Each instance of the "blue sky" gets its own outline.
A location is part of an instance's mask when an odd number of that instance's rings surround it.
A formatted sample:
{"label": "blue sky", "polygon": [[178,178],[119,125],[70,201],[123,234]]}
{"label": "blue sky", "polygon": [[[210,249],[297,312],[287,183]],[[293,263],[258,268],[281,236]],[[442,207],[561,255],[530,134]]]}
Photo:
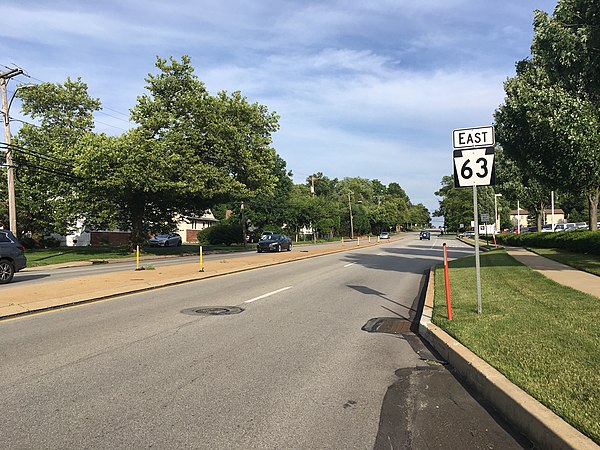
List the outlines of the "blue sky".
{"label": "blue sky", "polygon": [[[432,212],[439,206],[434,193],[439,187],[442,176],[452,173],[451,130],[457,128],[492,124],[492,114],[504,98],[502,82],[514,74],[514,62],[530,55],[534,9],[553,12],[557,0],[406,0],[318,1],[238,0],[202,1],[106,0],[102,2],[5,0],[2,7],[3,23],[0,29],[0,65],[22,67],[33,79],[20,76],[9,83],[9,94],[18,82],[64,82],[67,77],[80,78],[88,84],[91,95],[100,99],[105,110],[97,115],[96,131],[118,135],[130,126],[128,113],[144,90],[146,74],[155,71],[155,57],[190,55],[197,74],[211,92],[240,90],[250,101],[263,104],[280,115],[281,129],[274,136],[274,146],[293,172],[295,183],[303,182],[309,174],[321,171],[330,178],[356,176],[401,184],[414,203],[423,203]],[[12,105],[11,116],[21,118],[17,104]]]}

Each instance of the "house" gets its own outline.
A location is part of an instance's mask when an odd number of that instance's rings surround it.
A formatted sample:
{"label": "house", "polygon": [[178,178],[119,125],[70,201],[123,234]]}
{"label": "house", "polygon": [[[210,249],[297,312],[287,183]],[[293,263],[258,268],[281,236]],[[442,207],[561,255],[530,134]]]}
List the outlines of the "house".
{"label": "house", "polygon": [[[79,246],[120,245],[125,245],[129,243],[131,233],[129,231],[113,230],[105,230],[91,231],[86,227],[83,219],[79,219],[71,233],[66,235],[52,234],[47,236],[58,240],[61,246]],[[183,243],[197,243],[197,233],[201,230],[209,227],[218,222],[209,209],[201,216],[193,216],[182,218],[178,221],[178,232],[181,236]]]}
{"label": "house", "polygon": [[198,232],[211,226],[219,222],[210,210],[206,210],[202,216],[194,216],[182,217],[178,222],[177,232],[180,234],[183,243],[198,243],[197,234]]}
{"label": "house", "polygon": [[[520,214],[520,227],[527,227],[531,218],[531,222],[535,220],[535,216],[533,215],[529,218],[529,211],[524,209],[520,209],[519,211],[515,210],[510,210],[510,220],[515,228],[519,222],[518,218]],[[565,214],[562,209],[554,208],[554,222],[552,222],[552,209],[545,209],[543,212],[543,219],[542,217],[543,224],[548,224],[552,223],[553,225],[566,222],[565,218]]]}

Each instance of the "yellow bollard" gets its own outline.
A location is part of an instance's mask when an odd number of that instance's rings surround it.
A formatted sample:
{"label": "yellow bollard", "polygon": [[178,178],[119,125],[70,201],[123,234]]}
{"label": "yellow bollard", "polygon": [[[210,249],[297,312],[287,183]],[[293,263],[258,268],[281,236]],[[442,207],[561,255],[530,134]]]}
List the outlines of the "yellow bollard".
{"label": "yellow bollard", "polygon": [[136,271],[142,270],[144,269],[139,267],[139,262],[140,252],[139,245],[137,245],[136,248]]}
{"label": "yellow bollard", "polygon": [[201,245],[199,248],[199,260],[200,268],[199,272],[204,272],[203,263],[203,249]]}
{"label": "yellow bollard", "polygon": [[377,237],[377,241],[379,244],[380,240],[380,236]]}
{"label": "yellow bollard", "polygon": [[358,235],[357,240],[357,246],[360,246],[360,238]]}
{"label": "yellow bollard", "polygon": [[368,239],[368,243],[371,243],[371,237],[369,234]]}

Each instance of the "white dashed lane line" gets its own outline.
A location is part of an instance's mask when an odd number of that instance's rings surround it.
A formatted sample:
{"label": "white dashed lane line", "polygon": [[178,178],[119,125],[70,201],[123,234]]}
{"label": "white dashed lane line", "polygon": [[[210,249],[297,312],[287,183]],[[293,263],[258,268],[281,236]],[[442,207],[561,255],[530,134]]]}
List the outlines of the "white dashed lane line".
{"label": "white dashed lane line", "polygon": [[244,303],[251,303],[258,300],[266,298],[281,292],[291,289],[292,286],[288,286],[262,295],[245,301]]}

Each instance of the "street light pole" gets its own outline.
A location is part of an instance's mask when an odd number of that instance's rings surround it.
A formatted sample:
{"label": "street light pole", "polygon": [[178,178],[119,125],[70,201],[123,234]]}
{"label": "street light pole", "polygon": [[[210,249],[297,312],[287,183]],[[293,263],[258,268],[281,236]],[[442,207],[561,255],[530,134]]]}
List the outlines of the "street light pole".
{"label": "street light pole", "polygon": [[240,209],[241,215],[242,228],[243,238],[243,246],[246,247],[247,245],[246,225],[245,220],[244,207],[244,203],[245,202],[241,201]]}
{"label": "street light pole", "polygon": [[349,212],[350,220],[350,236],[352,240],[353,238],[353,218],[351,204],[351,193],[348,193]]}
{"label": "street light pole", "polygon": [[497,199],[503,195],[499,193],[495,193],[497,194],[494,194],[495,208],[495,230],[497,234],[499,230],[499,223],[500,221],[498,216]]}

